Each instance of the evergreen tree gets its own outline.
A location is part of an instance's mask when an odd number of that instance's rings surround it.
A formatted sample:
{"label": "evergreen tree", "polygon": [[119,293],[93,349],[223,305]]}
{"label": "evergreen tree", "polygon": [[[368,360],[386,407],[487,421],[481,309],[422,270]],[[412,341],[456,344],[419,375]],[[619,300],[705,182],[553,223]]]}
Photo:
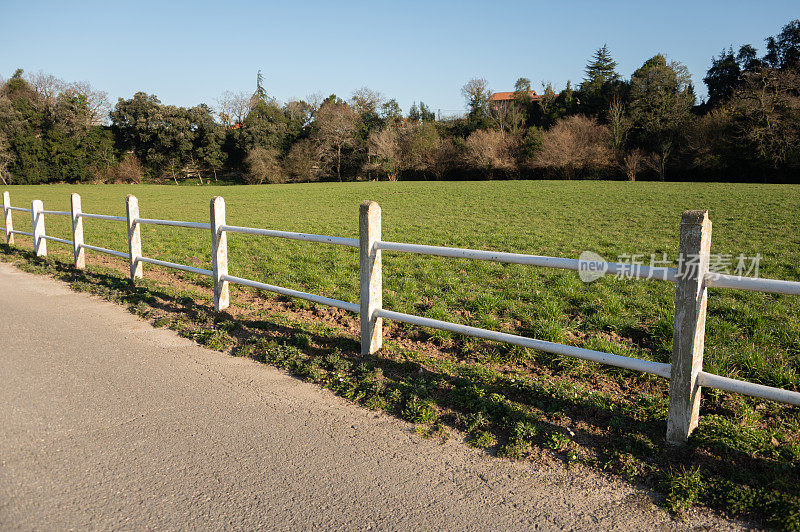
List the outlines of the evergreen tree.
{"label": "evergreen tree", "polygon": [[616,91],[621,84],[619,75],[616,71],[617,64],[611,56],[606,43],[601,48],[597,49],[585,69],[586,77],[579,87],[578,99],[583,113],[591,115],[605,115]]}
{"label": "evergreen tree", "polygon": [[606,84],[619,81],[620,77],[616,71],[617,63],[611,56],[606,43],[601,48],[597,49],[585,69],[586,77],[580,88],[582,90],[598,90]]}

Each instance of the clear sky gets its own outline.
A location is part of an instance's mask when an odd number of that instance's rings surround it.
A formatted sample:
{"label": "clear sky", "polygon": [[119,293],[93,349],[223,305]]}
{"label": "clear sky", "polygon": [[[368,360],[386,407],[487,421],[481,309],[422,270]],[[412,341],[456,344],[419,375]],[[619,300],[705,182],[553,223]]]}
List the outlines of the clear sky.
{"label": "clear sky", "polygon": [[89,81],[95,88],[107,91],[112,102],[141,90],[156,95],[165,103],[186,106],[204,102],[212,106],[223,91],[254,91],[257,70],[262,69],[268,93],[282,101],[318,92],[348,98],[353,90],[364,85],[397,99],[406,112],[413,101],[423,100],[431,109],[460,110],[465,106],[459,88],[472,77],[485,77],[494,91],[511,90],[517,77],[529,77],[538,91],[541,81],[552,81],[558,90],[569,80],[579,84],[587,61],[596,49],[606,42],[625,79],[648,58],[659,52],[688,65],[699,95],[706,95],[702,79],[713,57],[726,47],[750,43],[764,52],[764,37],[777,34],[783,25],[800,15],[797,1],[602,1],[424,1],[260,1],[80,1],[0,0],[0,76],[7,78],[19,67],[29,72],[44,71],[70,81]]}

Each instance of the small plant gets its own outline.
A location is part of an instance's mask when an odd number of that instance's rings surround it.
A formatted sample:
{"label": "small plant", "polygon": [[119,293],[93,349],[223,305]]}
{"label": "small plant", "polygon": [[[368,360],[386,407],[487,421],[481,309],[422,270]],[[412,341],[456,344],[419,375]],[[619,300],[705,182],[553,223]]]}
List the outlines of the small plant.
{"label": "small plant", "polygon": [[558,451],[566,447],[570,442],[570,438],[565,434],[558,432],[553,432],[546,438],[543,445],[547,448],[556,451]]}
{"label": "small plant", "polygon": [[295,334],[290,338],[289,343],[294,346],[301,349],[306,350],[310,348],[312,344],[312,340],[310,336],[306,334],[301,333]]}
{"label": "small plant", "polygon": [[703,483],[701,473],[699,467],[687,468],[683,466],[677,469],[672,469],[668,472],[665,480],[666,486],[666,504],[669,509],[675,512],[681,511],[695,504],[698,500],[703,490]]}
{"label": "small plant", "polygon": [[514,438],[499,449],[497,455],[501,457],[504,457],[515,460],[520,460],[526,457],[531,445],[523,439],[518,439]]}
{"label": "small plant", "polygon": [[413,394],[406,402],[402,414],[405,419],[411,422],[415,423],[430,424],[437,420],[437,412],[430,402],[422,400]]}
{"label": "small plant", "polygon": [[477,448],[483,449],[487,449],[492,447],[497,444],[497,438],[492,432],[483,430],[476,432],[469,441],[471,445]]}

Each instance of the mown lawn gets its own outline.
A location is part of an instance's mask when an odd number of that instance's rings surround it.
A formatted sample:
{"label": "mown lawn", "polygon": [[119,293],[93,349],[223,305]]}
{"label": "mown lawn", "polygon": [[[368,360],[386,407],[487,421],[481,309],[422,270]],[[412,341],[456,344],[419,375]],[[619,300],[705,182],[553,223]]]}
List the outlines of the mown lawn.
{"label": "mown lawn", "polygon": [[[396,323],[390,328],[392,338],[409,338],[428,349],[388,342],[385,360],[360,361],[355,348],[326,352],[325,342],[299,321],[291,321],[296,331],[287,342],[276,336],[266,343],[228,335],[224,344],[290,370],[375,407],[386,408],[413,421],[464,429],[475,445],[490,447],[511,458],[529,458],[543,448],[569,462],[603,468],[649,484],[666,495],[666,504],[676,511],[695,502],[789,529],[800,527],[800,423],[798,409],[708,390],[704,399],[701,425],[686,450],[672,450],[665,444],[666,386],[660,379]],[[582,250],[591,250],[613,261],[620,255],[666,255],[676,260],[680,214],[687,209],[708,209],[713,223],[712,254],[761,256],[759,276],[800,281],[800,186],[786,185],[514,181],[510,182],[428,182],[179,187],[139,185],[9,187],[13,206],[29,206],[31,198],[42,199],[47,210],[69,210],[69,192],[81,193],[85,212],[123,215],[126,193],[139,197],[141,217],[207,221],[210,197],[221,194],[226,200],[228,224],[357,237],[359,203],[368,198],[382,205],[384,240],[576,258]],[[674,305],[674,284],[607,278],[585,285],[574,272],[384,252],[384,308],[668,363],[670,359]],[[710,290],[705,362],[706,371],[800,391],[800,298],[714,289]],[[354,249],[241,235],[229,235],[230,274],[350,301],[358,302],[358,256]],[[210,268],[210,234],[198,230],[145,226],[142,235],[145,256]],[[86,243],[126,250],[124,224],[86,219]],[[363,365],[381,369],[389,383],[380,391],[355,392],[367,377]],[[54,271],[66,272],[71,250],[49,241]],[[68,219],[48,215],[47,234],[69,238]],[[15,228],[30,231],[30,217],[16,212]],[[208,280],[181,274],[207,296]],[[315,311],[316,306],[296,301],[286,308]],[[114,281],[108,290],[130,292],[123,302],[136,293]],[[426,368],[429,378],[416,371],[402,369],[406,363]],[[347,389],[328,375],[335,373],[350,379]],[[101,284],[110,274],[90,269]],[[311,351],[323,357],[321,363],[308,362]],[[18,248],[30,247],[30,239],[18,238]],[[217,331],[218,318],[206,316],[209,325]],[[99,259],[89,251],[88,265]]]}

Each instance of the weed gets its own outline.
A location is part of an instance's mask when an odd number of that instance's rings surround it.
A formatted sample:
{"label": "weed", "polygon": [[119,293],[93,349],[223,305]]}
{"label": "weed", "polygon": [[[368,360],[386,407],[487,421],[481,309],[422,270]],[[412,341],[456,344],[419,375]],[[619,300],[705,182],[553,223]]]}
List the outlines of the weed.
{"label": "weed", "polygon": [[497,444],[497,439],[495,435],[491,432],[487,431],[478,431],[470,438],[469,443],[473,446],[477,448],[483,449],[487,449],[492,447]]}

